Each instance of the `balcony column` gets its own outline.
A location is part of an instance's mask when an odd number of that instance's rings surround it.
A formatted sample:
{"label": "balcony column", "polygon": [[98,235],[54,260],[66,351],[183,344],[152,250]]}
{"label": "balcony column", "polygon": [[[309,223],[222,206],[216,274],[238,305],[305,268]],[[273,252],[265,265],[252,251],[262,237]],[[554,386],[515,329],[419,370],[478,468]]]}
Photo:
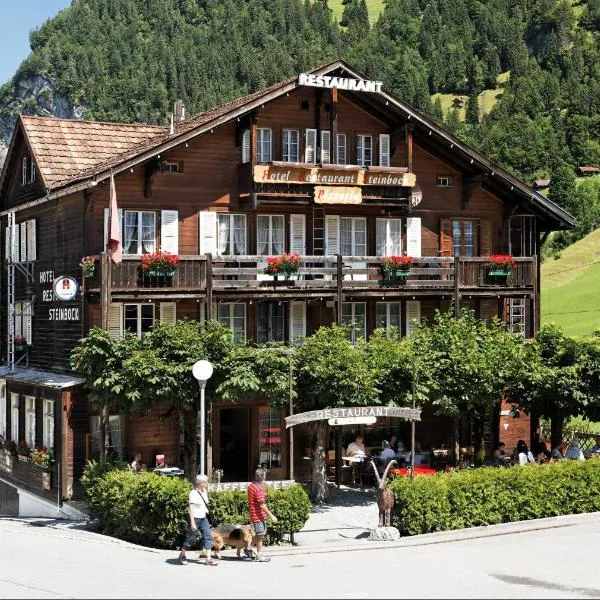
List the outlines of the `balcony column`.
{"label": "balcony column", "polygon": [[342,316],[343,284],[343,264],[342,255],[338,254],[337,257],[337,288],[336,311],[336,324],[341,327],[342,324]]}
{"label": "balcony column", "polygon": [[460,285],[460,267],[459,256],[455,253],[454,260],[454,316],[458,318],[460,311],[460,291],[459,293]]}

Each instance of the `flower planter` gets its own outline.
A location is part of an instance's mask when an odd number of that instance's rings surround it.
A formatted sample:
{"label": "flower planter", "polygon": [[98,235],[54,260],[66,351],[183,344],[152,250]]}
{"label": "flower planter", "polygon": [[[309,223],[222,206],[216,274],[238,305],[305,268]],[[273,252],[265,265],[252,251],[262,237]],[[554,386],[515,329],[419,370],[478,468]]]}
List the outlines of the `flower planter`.
{"label": "flower planter", "polygon": [[395,276],[401,278],[408,277],[406,276],[410,275],[411,271],[410,269],[406,270],[396,270],[395,272]]}
{"label": "flower planter", "polygon": [[506,276],[510,275],[512,271],[508,270],[496,269],[492,270],[488,270],[488,275],[493,276]]}
{"label": "flower planter", "polygon": [[95,273],[95,269],[88,269],[86,270],[82,270],[82,274],[84,278],[85,277],[89,278],[94,277]]}

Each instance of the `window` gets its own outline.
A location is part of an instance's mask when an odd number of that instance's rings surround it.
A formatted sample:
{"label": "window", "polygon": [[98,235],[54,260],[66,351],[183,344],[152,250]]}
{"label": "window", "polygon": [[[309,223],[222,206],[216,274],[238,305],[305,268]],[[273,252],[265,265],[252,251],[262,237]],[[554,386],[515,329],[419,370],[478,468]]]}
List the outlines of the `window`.
{"label": "window", "polygon": [[[123,457],[123,427],[121,415],[109,415],[109,448],[119,456]],[[100,456],[102,447],[104,442],[102,438],[101,421],[101,416],[92,416],[90,419],[90,428],[92,439],[92,456],[96,458]]]}
{"label": "window", "polygon": [[54,401],[43,399],[43,444],[47,449],[54,448]]}
{"label": "window", "polygon": [[234,342],[244,341],[246,337],[246,308],[245,304],[239,303],[220,303],[218,306],[218,321],[226,326],[231,330]]}
{"label": "window", "polygon": [[466,220],[452,220],[453,255],[458,256],[471,257],[476,256],[475,238],[476,224],[474,221]]}
{"label": "window", "polygon": [[124,329],[134,334],[140,340],[153,327],[155,315],[154,314],[155,308],[153,303],[145,304],[124,304]]}
{"label": "window", "polygon": [[14,320],[14,331],[15,337],[24,337],[27,345],[32,344],[32,302],[16,302],[14,306],[15,307]]}
{"label": "window", "polygon": [[26,439],[27,443],[31,448],[35,447],[36,443],[36,417],[35,398],[30,396],[25,396],[26,410]]}
{"label": "window", "polygon": [[228,214],[218,214],[218,253],[222,255],[242,255],[246,254],[246,215]]}
{"label": "window", "polygon": [[299,134],[298,130],[283,130],[282,135],[282,161],[287,162],[298,162],[299,158]]}
{"label": "window", "polygon": [[284,312],[284,306],[282,302],[260,302],[258,305],[258,320],[257,343],[276,342],[284,342],[285,323]]}
{"label": "window", "polygon": [[257,131],[257,162],[262,163],[267,163],[272,161],[272,133],[271,129],[258,128]]}
{"label": "window", "polygon": [[342,325],[349,327],[349,338],[352,344],[356,344],[359,339],[364,339],[366,336],[366,321],[365,317],[366,309],[366,303],[362,302],[342,302]]}
{"label": "window", "polygon": [[450,176],[437,176],[436,181],[437,188],[438,187],[451,187],[452,185],[452,177]]}
{"label": "window", "polygon": [[165,173],[184,173],[183,166],[183,161],[166,161],[161,163],[160,170]]}
{"label": "window", "polygon": [[7,439],[7,413],[6,380],[0,380],[0,437]]}
{"label": "window", "polygon": [[32,158],[28,155],[24,155],[22,160],[22,164],[21,183],[23,185],[34,182],[37,177],[37,171],[36,166]]}
{"label": "window", "polygon": [[362,217],[340,217],[340,246],[341,254],[345,256],[366,256],[366,218]]}
{"label": "window", "polygon": [[401,231],[401,219],[392,219],[378,218],[376,221],[376,252],[377,256],[396,256],[400,255],[402,250]]}
{"label": "window", "polygon": [[26,185],[28,182],[28,157],[24,156],[22,160],[22,182],[21,180],[22,185]]}
{"label": "window", "polygon": [[337,164],[346,164],[346,133],[338,133],[336,142],[337,146]]}
{"label": "window", "polygon": [[366,135],[357,135],[357,164],[363,166],[370,166],[372,163],[372,136]]}
{"label": "window", "polygon": [[284,215],[257,215],[257,255],[269,256],[282,254],[284,251]]}
{"label": "window", "polygon": [[401,302],[378,302],[376,305],[376,328],[385,328],[387,330],[387,336],[390,337],[390,328],[397,328],[398,333],[401,327]]}
{"label": "window", "polygon": [[282,451],[282,438],[281,419],[278,411],[270,407],[262,406],[259,409],[259,464],[267,469],[280,468],[282,465],[281,455]]}
{"label": "window", "polygon": [[19,440],[19,395],[16,393],[11,393],[11,440],[17,444],[18,444]]}
{"label": "window", "polygon": [[155,252],[156,248],[156,213],[152,211],[131,211],[125,210],[123,213],[123,226],[122,231],[124,232],[123,249],[124,254],[138,255]]}

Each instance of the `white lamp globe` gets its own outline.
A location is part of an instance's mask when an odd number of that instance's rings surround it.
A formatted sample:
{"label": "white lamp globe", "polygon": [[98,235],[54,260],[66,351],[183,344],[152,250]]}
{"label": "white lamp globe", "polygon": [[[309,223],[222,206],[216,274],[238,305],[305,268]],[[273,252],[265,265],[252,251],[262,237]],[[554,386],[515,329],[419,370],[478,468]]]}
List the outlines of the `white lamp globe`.
{"label": "white lamp globe", "polygon": [[197,380],[202,381],[207,381],[212,376],[213,372],[213,365],[208,361],[204,360],[200,360],[193,364],[192,371],[194,376]]}

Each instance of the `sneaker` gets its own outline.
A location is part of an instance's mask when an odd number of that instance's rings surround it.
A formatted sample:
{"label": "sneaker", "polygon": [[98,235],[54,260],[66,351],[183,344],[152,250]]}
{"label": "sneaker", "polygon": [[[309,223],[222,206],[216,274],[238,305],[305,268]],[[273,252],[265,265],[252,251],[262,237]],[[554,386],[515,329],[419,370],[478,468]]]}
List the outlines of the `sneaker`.
{"label": "sneaker", "polygon": [[244,553],[247,558],[255,558],[256,555],[254,553],[252,549],[248,548],[244,548]]}
{"label": "sneaker", "polygon": [[180,564],[182,565],[186,565],[187,564],[187,560],[185,555],[184,554],[180,554],[178,559]]}
{"label": "sneaker", "polygon": [[261,554],[254,556],[254,561],[257,562],[270,562],[271,558],[269,557],[264,556]]}

